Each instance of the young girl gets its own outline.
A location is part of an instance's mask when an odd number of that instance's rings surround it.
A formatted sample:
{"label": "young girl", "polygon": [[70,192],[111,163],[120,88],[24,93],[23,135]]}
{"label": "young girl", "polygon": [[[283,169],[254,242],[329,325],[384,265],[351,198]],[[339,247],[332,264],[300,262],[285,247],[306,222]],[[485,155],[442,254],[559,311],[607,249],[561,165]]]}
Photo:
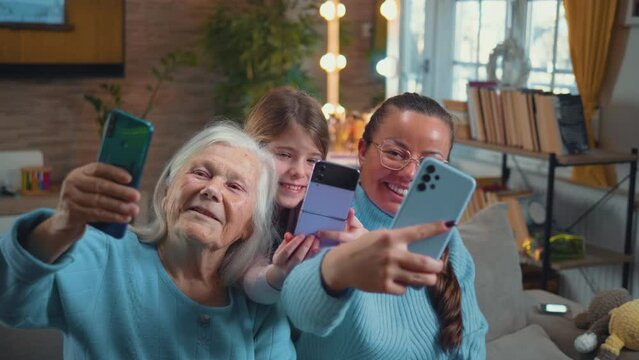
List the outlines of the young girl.
{"label": "young girl", "polygon": [[291,236],[300,205],[305,195],[307,186],[314,164],[318,161],[326,158],[328,152],[329,134],[327,122],[317,101],[305,93],[288,87],[272,89],[256,105],[251,112],[245,124],[245,131],[263,145],[274,155],[277,175],[279,176],[274,223],[279,238],[283,238],[272,255],[272,263],[266,259],[252,267],[246,274],[243,281],[244,289],[249,297],[259,303],[268,304],[276,302],[279,297],[279,292],[286,276],[291,269],[306,258],[315,254],[319,249],[319,242],[314,236],[302,234]]}
{"label": "young girl", "polygon": [[[361,175],[354,202],[358,216],[370,233],[324,252],[295,268],[291,273],[282,291],[282,304],[292,324],[302,332],[295,344],[299,358],[328,359],[447,359],[485,359],[485,339],[487,325],[477,303],[474,284],[474,264],[456,229],[452,229],[453,234],[442,261],[407,251],[407,242],[392,240],[389,230],[374,231],[389,227],[423,158],[429,157],[443,161],[448,159],[454,136],[451,116],[435,100],[413,93],[407,93],[387,99],[373,114],[358,145],[358,153]],[[338,239],[348,233],[321,232],[317,235]],[[450,221],[445,225],[449,228],[455,225]]]}

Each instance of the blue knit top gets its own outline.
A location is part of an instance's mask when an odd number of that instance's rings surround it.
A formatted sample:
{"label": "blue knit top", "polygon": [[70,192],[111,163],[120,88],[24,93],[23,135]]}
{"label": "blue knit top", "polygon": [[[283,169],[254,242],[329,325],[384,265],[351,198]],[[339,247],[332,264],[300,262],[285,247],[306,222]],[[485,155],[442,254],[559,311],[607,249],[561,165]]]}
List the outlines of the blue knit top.
{"label": "blue knit top", "polygon": [[128,232],[120,241],[89,227],[81,240],[77,242],[53,264],[42,263],[25,250],[18,241],[51,215],[51,211],[40,210],[19,218],[10,232],[0,237],[0,323],[11,327],[32,328],[55,328],[64,332],[64,358],[72,359],[296,359],[296,354],[290,336],[289,324],[276,307],[259,305],[247,299],[240,290],[233,288],[228,289],[229,304],[221,307],[204,306],[188,298],[175,284],[160,261],[156,246],[140,242],[134,233]]}
{"label": "blue knit top", "polygon": [[[327,294],[321,284],[320,265],[326,251],[296,267],[286,279],[282,292],[283,305],[293,324],[302,331],[295,345],[300,359],[396,359],[400,360],[415,359],[485,359],[485,338],[488,328],[487,323],[478,306],[474,285],[474,264],[456,229],[454,235],[449,244],[449,258],[461,287],[463,330],[462,346],[453,353],[445,353],[438,344],[439,330],[438,318],[427,296],[428,289],[408,289],[404,295],[399,296],[351,290],[339,297],[333,297]],[[391,224],[392,216],[382,211],[367,197],[362,188],[357,187],[354,206],[356,215],[366,228],[370,230],[387,227]]]}

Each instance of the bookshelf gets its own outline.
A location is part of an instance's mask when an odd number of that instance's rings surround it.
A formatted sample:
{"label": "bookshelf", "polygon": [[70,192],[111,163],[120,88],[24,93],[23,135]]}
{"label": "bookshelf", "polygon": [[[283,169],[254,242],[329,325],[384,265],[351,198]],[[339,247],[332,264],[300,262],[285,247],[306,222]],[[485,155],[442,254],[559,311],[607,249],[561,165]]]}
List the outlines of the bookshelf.
{"label": "bookshelf", "polygon": [[[465,146],[473,147],[502,153],[501,175],[505,185],[509,176],[509,170],[507,162],[508,155],[514,155],[545,160],[548,164],[546,195],[546,221],[544,229],[544,249],[540,265],[542,270],[541,283],[541,289],[547,289],[551,270],[558,270],[582,267],[597,266],[615,264],[623,264],[622,286],[628,289],[630,272],[634,254],[632,236],[635,202],[635,191],[637,171],[637,163],[639,158],[637,149],[633,148],[629,154],[605,152],[597,150],[593,150],[577,155],[558,155],[553,153],[535,152],[513,147],[491,144],[474,140],[457,139],[456,143]],[[552,228],[555,174],[556,168],[592,165],[604,165],[607,164],[626,164],[630,166],[624,245],[623,252],[618,252],[598,247],[594,245],[586,244],[586,257],[578,260],[567,260],[551,262],[550,253],[550,237],[552,233]],[[534,262],[530,258],[528,262]]]}

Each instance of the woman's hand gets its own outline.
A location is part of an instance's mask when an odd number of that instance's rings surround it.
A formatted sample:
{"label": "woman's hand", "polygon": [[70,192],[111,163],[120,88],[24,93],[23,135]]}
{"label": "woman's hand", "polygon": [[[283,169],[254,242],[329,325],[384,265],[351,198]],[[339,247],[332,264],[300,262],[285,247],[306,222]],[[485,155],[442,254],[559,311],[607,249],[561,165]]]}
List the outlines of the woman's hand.
{"label": "woman's hand", "polygon": [[319,239],[312,235],[306,236],[302,234],[295,236],[287,232],[284,236],[283,240],[274,253],[272,262],[267,270],[266,276],[269,284],[276,289],[281,289],[284,281],[289,272],[296,266],[304,260],[313,256],[319,251]]}
{"label": "woman's hand", "polygon": [[424,224],[398,229],[383,229],[366,233],[356,240],[348,242],[334,248],[326,254],[321,265],[321,274],[328,291],[332,293],[338,293],[348,288],[353,288],[370,292],[379,292],[399,295],[405,292],[407,286],[433,286],[437,280],[437,274],[442,271],[443,265],[442,261],[408,251],[407,244],[451,230],[444,221],[428,224]]}
{"label": "woman's hand", "polygon": [[318,231],[317,233],[318,237],[326,239],[336,240],[340,243],[348,242],[358,238],[367,233],[368,231],[360,222],[355,215],[354,209],[350,208],[348,214],[344,231]]}
{"label": "woman's hand", "polygon": [[126,170],[110,165],[102,163],[92,163],[72,170],[63,182],[59,201],[54,215],[50,218],[36,227],[23,242],[23,246],[35,256],[44,261],[53,262],[74,242],[80,239],[88,223],[95,222],[128,223],[139,211],[138,202],[140,198],[140,194],[137,190],[125,185],[131,182],[131,177]]}

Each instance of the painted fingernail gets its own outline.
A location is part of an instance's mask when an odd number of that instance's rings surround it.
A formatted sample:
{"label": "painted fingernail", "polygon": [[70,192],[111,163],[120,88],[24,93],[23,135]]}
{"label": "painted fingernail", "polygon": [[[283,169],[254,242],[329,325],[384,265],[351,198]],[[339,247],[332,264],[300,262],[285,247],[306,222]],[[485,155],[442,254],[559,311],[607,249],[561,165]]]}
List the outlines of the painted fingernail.
{"label": "painted fingernail", "polygon": [[456,224],[457,223],[453,220],[451,220],[446,222],[445,221],[445,226],[449,228],[451,228],[455,226]]}

